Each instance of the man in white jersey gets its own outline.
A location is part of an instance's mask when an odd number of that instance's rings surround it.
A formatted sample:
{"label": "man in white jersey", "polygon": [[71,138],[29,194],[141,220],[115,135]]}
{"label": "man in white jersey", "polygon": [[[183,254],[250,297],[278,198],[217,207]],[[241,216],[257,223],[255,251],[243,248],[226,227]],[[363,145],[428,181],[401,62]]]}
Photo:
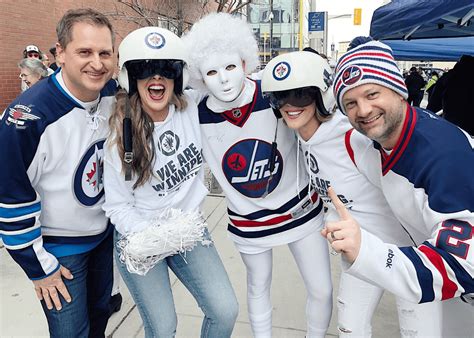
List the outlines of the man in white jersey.
{"label": "man in white jersey", "polygon": [[330,240],[334,249],[343,252],[347,272],[382,287],[405,299],[421,303],[453,299],[450,303],[456,310],[447,312],[455,315],[457,324],[447,323],[443,329],[445,336],[463,336],[458,328],[472,336],[474,309],[460,301],[472,302],[474,290],[474,253],[472,249],[474,229],[474,177],[470,168],[474,166],[474,140],[466,132],[423,109],[411,107],[407,102],[407,93],[401,73],[394,61],[391,48],[380,42],[359,40],[361,42],[341,57],[336,68],[334,91],[338,105],[355,128],[374,142],[368,155],[380,160],[356,163],[360,167],[370,167],[396,217],[409,233],[421,235],[414,247],[400,247],[384,243],[378,238],[360,229],[358,223],[333,195],[341,220],[328,223],[322,234]]}
{"label": "man in white jersey", "polygon": [[234,242],[247,268],[247,293],[249,317],[254,337],[271,337],[272,311],[270,292],[272,273],[272,248],[279,245],[288,244],[304,280],[308,293],[306,310],[307,322],[307,337],[324,337],[329,324],[332,308],[332,291],[327,244],[319,241],[317,232],[322,226],[322,202],[315,190],[309,190],[309,181],[304,172],[304,163],[297,164],[297,144],[293,133],[284,126],[282,121],[276,119],[267,99],[263,98],[259,82],[245,78],[258,64],[258,50],[254,35],[247,23],[238,18],[222,13],[214,13],[196,22],[185,38],[190,54],[191,84],[208,90],[209,94],[199,105],[199,119],[201,127],[204,157],[226,195],[230,222],[228,228],[230,237]]}
{"label": "man in white jersey", "polygon": [[101,207],[103,202],[102,162],[103,146],[108,130],[107,119],[113,108],[116,85],[111,79],[115,65],[113,29],[109,21],[103,14],[91,9],[78,9],[67,11],[57,25],[58,42],[56,46],[61,70],[21,95],[7,108],[0,123],[0,158],[9,160],[0,168],[0,232],[8,252],[32,281],[48,322],[51,337],[103,337],[107,325],[112,284],[112,229]]}

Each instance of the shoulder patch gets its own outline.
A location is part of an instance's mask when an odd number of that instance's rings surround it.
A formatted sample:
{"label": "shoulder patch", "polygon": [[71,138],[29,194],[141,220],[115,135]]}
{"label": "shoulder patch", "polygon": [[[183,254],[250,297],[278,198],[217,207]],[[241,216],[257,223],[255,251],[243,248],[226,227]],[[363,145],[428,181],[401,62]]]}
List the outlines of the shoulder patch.
{"label": "shoulder patch", "polygon": [[19,104],[16,104],[15,106],[8,108],[8,115],[5,121],[6,125],[10,125],[14,124],[17,129],[27,129],[27,121],[32,121],[39,120],[40,117],[31,113],[32,109],[31,110],[31,105],[27,106]]}

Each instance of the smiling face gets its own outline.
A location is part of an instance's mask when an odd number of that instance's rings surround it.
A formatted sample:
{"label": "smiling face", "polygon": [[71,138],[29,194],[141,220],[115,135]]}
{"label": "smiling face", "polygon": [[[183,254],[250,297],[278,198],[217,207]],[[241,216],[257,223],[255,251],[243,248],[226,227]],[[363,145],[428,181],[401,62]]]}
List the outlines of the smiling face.
{"label": "smiling face", "polygon": [[138,91],[143,108],[143,109],[151,118],[155,122],[163,121],[166,119],[168,112],[168,108],[173,94],[174,84],[174,80],[168,79],[159,75],[155,75],[155,76],[140,80],[137,81],[137,85]]}
{"label": "smiling face", "polygon": [[234,100],[239,96],[243,89],[245,76],[244,63],[237,53],[232,53],[228,54],[214,54],[209,57],[201,64],[200,69],[204,81],[211,94],[217,99],[224,102],[230,102]]}
{"label": "smiling face", "polygon": [[74,23],[72,30],[72,38],[65,48],[57,43],[57,58],[62,67],[62,75],[66,86],[76,98],[87,103],[97,98],[101,90],[110,79],[113,73],[115,65],[115,59],[113,49],[112,35],[109,29],[105,26],[98,26],[83,22]]}
{"label": "smiling face", "polygon": [[382,145],[385,149],[393,149],[400,135],[402,129],[407,105],[403,97],[390,89],[376,84],[365,84],[349,90],[345,93],[342,99],[342,104],[352,126],[357,130],[371,139],[376,141]]}
{"label": "smiling face", "polygon": [[303,107],[297,107],[290,104],[285,104],[281,109],[280,107],[280,112],[286,123],[289,128],[296,130],[299,134],[305,141],[309,140],[316,131],[320,124],[315,114],[316,112],[316,105],[314,100],[312,103]]}

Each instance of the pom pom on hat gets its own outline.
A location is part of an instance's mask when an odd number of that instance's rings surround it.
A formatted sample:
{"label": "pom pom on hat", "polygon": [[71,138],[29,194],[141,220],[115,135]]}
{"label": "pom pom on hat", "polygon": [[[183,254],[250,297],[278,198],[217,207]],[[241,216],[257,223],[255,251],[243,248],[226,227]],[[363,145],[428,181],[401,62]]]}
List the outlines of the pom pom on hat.
{"label": "pom pom on hat", "polygon": [[[339,60],[336,66],[336,72],[334,86],[334,94],[340,110],[344,113],[346,113],[342,104],[342,96],[349,90],[361,85],[372,83],[384,86],[396,92],[406,99],[408,98],[408,92],[401,72],[395,62],[392,50],[389,46],[377,41],[369,40],[365,43],[359,38],[353,39],[355,46],[343,55]],[[357,42],[362,42],[362,44],[357,45]],[[354,41],[357,39],[361,41]]]}
{"label": "pom pom on hat", "polygon": [[370,41],[374,41],[373,40],[371,37],[365,36],[359,36],[351,40],[347,49],[347,51],[351,50],[356,47],[362,44],[364,44]]}

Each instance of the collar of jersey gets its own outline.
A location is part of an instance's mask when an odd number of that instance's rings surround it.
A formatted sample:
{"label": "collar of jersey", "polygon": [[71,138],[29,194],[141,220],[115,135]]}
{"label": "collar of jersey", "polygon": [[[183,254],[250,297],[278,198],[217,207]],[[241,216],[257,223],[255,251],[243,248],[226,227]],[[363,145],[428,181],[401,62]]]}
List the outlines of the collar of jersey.
{"label": "collar of jersey", "polygon": [[[59,68],[55,73],[50,76],[50,77],[52,81],[56,87],[62,94],[64,96],[68,99],[76,106],[80,108],[85,109],[83,102],[76,98],[66,90],[65,86],[62,85],[58,79],[58,77],[62,76],[61,70]],[[100,101],[100,96],[99,98],[99,103]]]}
{"label": "collar of jersey", "polygon": [[385,176],[393,167],[398,161],[403,154],[411,138],[416,124],[417,118],[417,114],[415,109],[411,106],[407,104],[406,112],[405,115],[406,115],[400,136],[395,146],[389,155],[383,149],[380,144],[374,142],[376,146],[379,150],[381,154],[382,164],[382,174]]}

